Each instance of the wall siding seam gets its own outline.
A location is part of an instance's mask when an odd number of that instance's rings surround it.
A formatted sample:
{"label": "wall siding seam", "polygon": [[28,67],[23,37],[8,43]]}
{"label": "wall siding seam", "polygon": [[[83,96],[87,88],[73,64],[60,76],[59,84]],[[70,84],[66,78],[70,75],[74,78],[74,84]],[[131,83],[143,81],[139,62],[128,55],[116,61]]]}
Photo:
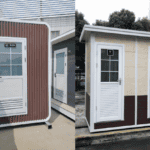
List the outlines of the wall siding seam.
{"label": "wall siding seam", "polygon": [[137,108],[138,110],[137,105],[138,105],[137,102],[138,104],[137,97],[137,85],[138,71],[137,65],[138,61],[138,48],[137,44],[138,46],[137,38],[136,36],[135,41],[136,39],[135,45],[135,49],[136,47],[135,52],[135,125],[137,125]]}

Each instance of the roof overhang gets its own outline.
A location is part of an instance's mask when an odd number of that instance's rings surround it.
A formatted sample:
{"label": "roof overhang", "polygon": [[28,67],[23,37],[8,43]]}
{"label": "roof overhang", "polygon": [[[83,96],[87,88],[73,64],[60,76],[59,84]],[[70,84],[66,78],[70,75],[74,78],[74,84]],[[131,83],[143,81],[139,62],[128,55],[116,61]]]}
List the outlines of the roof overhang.
{"label": "roof overhang", "polygon": [[75,29],[71,30],[57,37],[52,39],[51,42],[52,45],[56,44],[69,39],[75,37]]}
{"label": "roof overhang", "polygon": [[118,34],[125,35],[135,36],[144,37],[150,37],[150,32],[142,31],[133,30],[125,29],[116,28],[110,27],[96,26],[88,25],[84,25],[83,29],[81,33],[79,41],[81,42],[82,40],[86,40],[86,34],[90,32],[94,32],[101,33],[99,32],[106,33]]}

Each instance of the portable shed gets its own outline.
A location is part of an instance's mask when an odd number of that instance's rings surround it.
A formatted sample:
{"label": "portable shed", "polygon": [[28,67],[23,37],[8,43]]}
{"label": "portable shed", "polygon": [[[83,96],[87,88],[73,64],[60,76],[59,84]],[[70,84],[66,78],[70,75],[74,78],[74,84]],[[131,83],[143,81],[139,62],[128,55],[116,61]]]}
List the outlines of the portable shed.
{"label": "portable shed", "polygon": [[[54,100],[57,100],[55,104],[56,106],[58,101],[59,103],[60,104],[57,110],[66,115],[72,119],[75,120],[75,75],[75,29],[73,29],[51,40],[52,46],[52,59],[53,57],[52,66],[52,96]],[[52,107],[56,108],[58,107],[55,107],[52,103]],[[64,108],[63,106],[64,103]]]}
{"label": "portable shed", "polygon": [[0,19],[0,127],[3,127],[17,125],[44,122],[48,121],[51,115],[51,58],[50,35],[50,28],[48,24],[43,22],[34,22],[28,21],[12,20]]}
{"label": "portable shed", "polygon": [[150,126],[150,97],[149,99],[150,91],[150,33],[148,32],[131,30],[105,27],[85,25],[81,34],[80,41],[85,41],[86,49],[85,55],[86,65],[86,71],[85,76],[86,81],[85,90],[86,97],[85,108],[85,116],[90,132],[106,131],[147,126]]}

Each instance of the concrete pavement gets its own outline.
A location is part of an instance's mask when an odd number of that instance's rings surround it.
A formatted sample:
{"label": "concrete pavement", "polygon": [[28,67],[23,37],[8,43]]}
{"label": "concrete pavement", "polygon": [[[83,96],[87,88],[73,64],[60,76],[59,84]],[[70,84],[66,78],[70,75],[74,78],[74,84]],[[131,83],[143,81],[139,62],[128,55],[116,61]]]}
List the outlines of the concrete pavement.
{"label": "concrete pavement", "polygon": [[45,124],[33,126],[28,126],[12,128],[1,129],[0,132],[0,150],[74,150],[75,148],[75,123],[61,114],[56,111],[52,109],[52,115],[50,120],[49,121],[52,125],[52,129],[48,129],[46,125]]}

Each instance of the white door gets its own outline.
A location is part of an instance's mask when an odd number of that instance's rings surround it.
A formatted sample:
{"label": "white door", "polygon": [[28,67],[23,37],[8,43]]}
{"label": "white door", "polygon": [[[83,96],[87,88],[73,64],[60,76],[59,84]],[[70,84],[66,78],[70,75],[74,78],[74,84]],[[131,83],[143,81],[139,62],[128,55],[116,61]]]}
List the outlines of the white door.
{"label": "white door", "polygon": [[26,49],[24,49],[26,45],[26,40],[27,39],[23,38],[0,37],[0,117],[17,115],[26,114],[27,114],[27,74],[26,55]]}
{"label": "white door", "polygon": [[123,66],[122,68],[123,62],[123,51],[122,47],[117,46],[113,46],[99,45],[97,48],[97,95],[97,122],[110,121],[114,121],[123,119],[123,113],[122,113],[124,109],[123,106],[123,101],[122,96],[123,96],[122,92],[123,70]]}
{"label": "white door", "polygon": [[65,49],[62,49],[54,51],[54,81],[53,79],[54,83],[54,98],[62,102],[67,103],[67,48],[63,48]]}

